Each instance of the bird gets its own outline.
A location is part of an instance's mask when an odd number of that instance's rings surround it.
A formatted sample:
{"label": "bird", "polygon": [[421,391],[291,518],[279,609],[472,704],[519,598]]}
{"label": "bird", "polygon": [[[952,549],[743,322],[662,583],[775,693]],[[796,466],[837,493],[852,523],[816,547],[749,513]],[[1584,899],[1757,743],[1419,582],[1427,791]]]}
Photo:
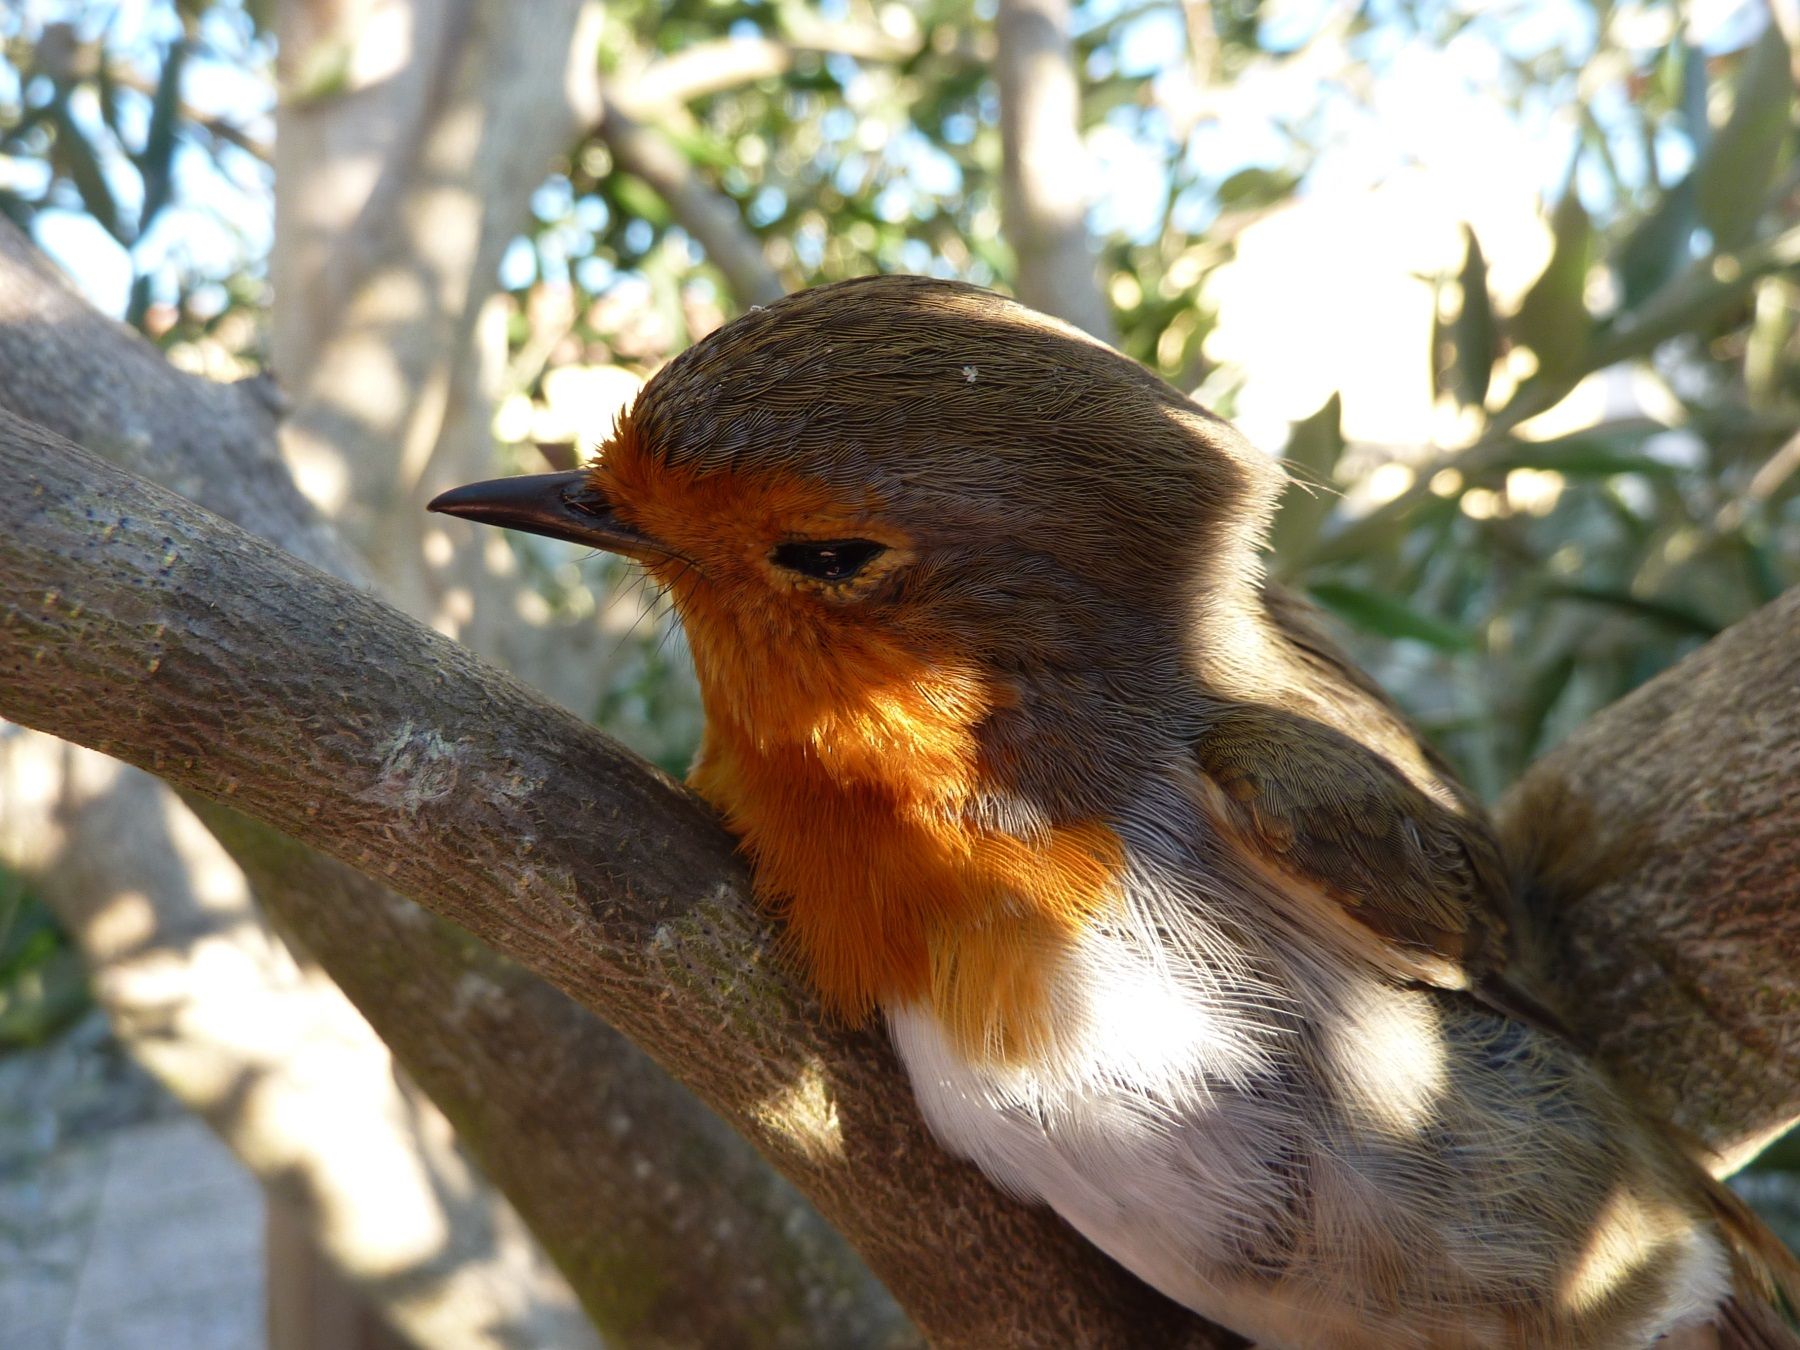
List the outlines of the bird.
{"label": "bird", "polygon": [[1606,1350],[1800,1347],[1778,1307],[1797,1288],[1793,1257],[1575,1042],[1522,960],[1519,887],[1480,805],[1302,600],[1266,580],[1262,550],[1287,474],[1227,423],[1104,342],[992,291],[948,280],[884,274],[821,286],[748,311],[676,356],[649,380],[586,468],[476,483],[441,494],[429,509],[604,549],[640,563],[668,594],[688,638],[707,721],[689,782],[738,836],[760,901],[827,1016],[884,1021],[930,1131],[1007,1191],[1047,1206],[1150,1286],[1260,1346],[1307,1350]]}

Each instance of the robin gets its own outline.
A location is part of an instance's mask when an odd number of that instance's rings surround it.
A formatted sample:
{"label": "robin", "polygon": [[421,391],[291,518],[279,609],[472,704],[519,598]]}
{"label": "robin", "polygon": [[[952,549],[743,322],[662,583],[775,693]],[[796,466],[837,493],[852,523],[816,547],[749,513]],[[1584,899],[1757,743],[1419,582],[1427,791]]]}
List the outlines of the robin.
{"label": "robin", "polygon": [[741,838],[759,894],[826,1008],[846,1018],[884,1017],[931,1130],[1008,1190],[1049,1204],[1092,1241],[1162,1292],[1265,1346],[1346,1350],[1799,1346],[1772,1305],[1771,1278],[1793,1279],[1793,1257],[1588,1061],[1514,963],[1507,872],[1481,809],[1372,682],[1338,651],[1303,604],[1263,580],[1259,554],[1285,476],[1229,426],[1129,359],[1059,322],[966,284],[873,276],[815,289],[747,314],[694,346],[652,378],[589,469],[471,485],[440,496],[431,509],[604,548],[640,562],[671,597],[689,638],[708,722],[691,781]]}

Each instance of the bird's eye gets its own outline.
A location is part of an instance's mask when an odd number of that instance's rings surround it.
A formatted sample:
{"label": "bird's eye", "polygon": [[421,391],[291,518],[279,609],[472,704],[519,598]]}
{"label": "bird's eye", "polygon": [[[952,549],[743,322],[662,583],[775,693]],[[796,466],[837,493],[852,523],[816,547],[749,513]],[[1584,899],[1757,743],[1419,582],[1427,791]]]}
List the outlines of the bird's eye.
{"label": "bird's eye", "polygon": [[771,555],[772,561],[781,567],[815,579],[834,582],[848,580],[856,575],[869,563],[887,550],[885,545],[862,539],[791,541],[776,546]]}

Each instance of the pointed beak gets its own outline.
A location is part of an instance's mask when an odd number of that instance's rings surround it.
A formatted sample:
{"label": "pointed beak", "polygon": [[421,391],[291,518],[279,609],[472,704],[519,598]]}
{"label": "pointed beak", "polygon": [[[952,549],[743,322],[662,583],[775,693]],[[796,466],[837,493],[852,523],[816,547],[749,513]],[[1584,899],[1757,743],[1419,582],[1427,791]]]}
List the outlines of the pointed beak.
{"label": "pointed beak", "polygon": [[672,556],[670,551],[650,536],[618,520],[606,496],[592,487],[585,469],[566,472],[512,477],[470,484],[444,492],[428,504],[428,510],[580,544],[645,561],[654,561]]}

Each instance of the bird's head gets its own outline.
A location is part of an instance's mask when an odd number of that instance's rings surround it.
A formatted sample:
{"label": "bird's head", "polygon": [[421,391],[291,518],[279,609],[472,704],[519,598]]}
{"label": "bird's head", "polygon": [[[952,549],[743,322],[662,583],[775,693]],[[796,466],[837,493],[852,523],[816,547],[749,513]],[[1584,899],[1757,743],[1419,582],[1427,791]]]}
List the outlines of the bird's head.
{"label": "bird's head", "polygon": [[1256,551],[1280,481],[1279,470],[1231,429],[1137,364],[1064,324],[971,285],[894,275],[819,287],[746,314],[688,350],[654,376],[588,470],[472,485],[438,497],[433,509],[592,545],[640,560],[671,595],[689,636],[709,715],[762,742],[824,745],[852,773],[859,757],[933,752],[929,723],[966,727],[1019,696],[1037,671],[1102,669],[1193,632],[1196,608],[1225,603],[1254,584]]}

